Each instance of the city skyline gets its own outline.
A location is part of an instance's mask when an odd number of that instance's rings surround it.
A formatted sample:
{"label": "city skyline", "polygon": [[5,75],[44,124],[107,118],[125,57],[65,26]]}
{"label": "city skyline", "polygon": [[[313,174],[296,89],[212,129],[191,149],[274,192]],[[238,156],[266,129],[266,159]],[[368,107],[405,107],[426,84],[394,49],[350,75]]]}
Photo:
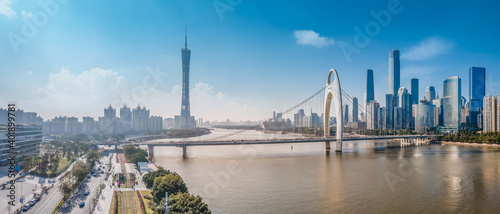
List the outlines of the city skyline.
{"label": "city skyline", "polygon": [[[181,98],[181,56],[177,48],[183,44],[184,25],[190,27],[190,46],[196,49],[192,64],[193,69],[191,93],[191,114],[206,120],[260,120],[269,118],[272,111],[279,112],[295,104],[324,86],[324,75],[331,67],[338,70],[343,89],[354,97],[362,98],[366,87],[356,87],[361,82],[366,82],[366,69],[373,69],[374,77],[375,100],[384,104],[388,75],[387,53],[393,49],[400,50],[400,86],[410,88],[410,78],[420,78],[419,93],[422,99],[426,86],[434,86],[440,98],[443,91],[442,81],[451,76],[467,77],[469,67],[486,67],[486,96],[500,94],[500,83],[494,81],[500,77],[497,51],[500,46],[494,39],[500,31],[493,27],[499,18],[486,13],[494,8],[485,3],[471,3],[473,7],[455,4],[452,8],[446,3],[400,1],[399,13],[393,13],[389,21],[381,22],[376,17],[389,9],[386,2],[371,2],[356,6],[349,2],[316,4],[293,2],[286,8],[280,8],[278,3],[267,3],[269,8],[258,7],[264,2],[242,2],[221,15],[210,2],[189,3],[185,2],[168,3],[155,1],[143,3],[122,3],[108,14],[90,13],[97,11],[106,11],[115,4],[90,1],[84,3],[71,1],[65,4],[59,4],[52,16],[36,3],[21,2],[3,3],[10,11],[0,10],[0,25],[6,34],[0,41],[0,55],[7,63],[0,65],[3,77],[10,80],[1,86],[2,94],[1,103],[16,102],[20,108],[37,113],[45,119],[57,116],[98,117],[104,106],[120,107],[125,103],[130,106],[145,105],[156,115],[168,118],[178,114]],[[37,33],[19,46],[16,52],[8,35],[24,36],[22,30],[25,23],[30,23],[42,12],[49,14],[47,25],[36,26]],[[357,29],[361,29],[369,37],[369,44],[361,48],[356,45]],[[375,35],[366,32],[365,26],[373,21],[379,24],[380,32]],[[344,43],[358,48],[359,52],[346,55],[342,50]],[[479,37],[471,32],[476,28],[489,30],[489,34]],[[468,80],[462,83],[463,96],[468,98]],[[125,15],[133,13],[141,17],[126,22]],[[461,15],[465,10],[482,14],[473,17]],[[329,8],[356,8],[345,11],[339,10],[332,14]],[[424,15],[418,13],[428,7],[437,8]],[[429,26],[429,17],[443,17]],[[284,18],[269,18],[275,12],[282,14]],[[412,29],[405,23],[413,23]],[[341,22],[347,18],[353,21]],[[128,25],[114,25],[124,22]],[[282,81],[293,83],[284,85]]]}

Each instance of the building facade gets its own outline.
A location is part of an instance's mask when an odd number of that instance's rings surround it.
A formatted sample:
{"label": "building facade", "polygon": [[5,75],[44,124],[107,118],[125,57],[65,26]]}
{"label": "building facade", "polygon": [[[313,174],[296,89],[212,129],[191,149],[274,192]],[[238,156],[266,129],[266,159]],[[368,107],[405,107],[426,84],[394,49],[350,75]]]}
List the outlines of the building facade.
{"label": "building facade", "polygon": [[374,100],[374,82],[373,71],[372,69],[368,69],[367,72],[367,80],[366,87],[365,104],[367,104],[372,100]]}
{"label": "building facade", "polygon": [[462,102],[461,87],[461,80],[458,76],[454,76],[446,79],[443,83],[443,95],[442,99],[443,111],[443,124],[441,130],[445,132],[457,132],[460,130],[461,122],[461,106]]}
{"label": "building facade", "polygon": [[480,113],[479,109],[483,107],[483,99],[485,96],[485,68],[479,67],[471,67],[469,70],[469,103],[468,107],[469,111],[469,115],[467,123],[476,126],[478,123],[477,118]]}
{"label": "building facade", "polygon": [[374,100],[373,100],[368,103],[366,111],[367,111],[366,116],[367,120],[366,125],[367,123],[367,129],[371,130],[378,129],[378,122],[379,120],[378,115],[379,107],[380,107],[378,102]]}
{"label": "building facade", "polygon": [[398,91],[400,87],[400,65],[399,54],[399,50],[392,50],[389,54],[389,75],[388,79],[389,87],[388,93],[397,96]]}
{"label": "building facade", "polygon": [[28,125],[16,124],[16,139],[14,149],[12,150],[9,142],[8,135],[8,130],[9,126],[5,124],[0,124],[0,166],[5,166],[10,165],[8,160],[11,154],[15,154],[17,163],[22,164],[23,157],[29,155],[33,155],[40,152],[40,145],[42,142],[42,125]]}
{"label": "building facade", "polygon": [[419,80],[416,78],[412,78],[411,81],[411,105],[415,104],[419,104]]}

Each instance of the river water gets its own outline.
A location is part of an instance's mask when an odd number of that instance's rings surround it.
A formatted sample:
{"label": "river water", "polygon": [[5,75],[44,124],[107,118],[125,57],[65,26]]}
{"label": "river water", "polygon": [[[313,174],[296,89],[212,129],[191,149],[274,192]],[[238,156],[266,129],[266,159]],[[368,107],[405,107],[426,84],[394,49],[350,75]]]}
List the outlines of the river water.
{"label": "river water", "polygon": [[[327,154],[324,150],[324,143],[301,143],[257,145],[240,145],[188,147],[188,159],[182,159],[182,149],[173,147],[155,147],[155,160],[157,164],[179,173],[183,178],[192,194],[200,195],[214,213],[403,213],[495,213],[500,209],[500,148],[445,145],[427,145],[412,147],[400,147],[399,141],[375,140],[377,141],[354,141],[344,142],[343,152]],[[229,138],[233,139],[268,138],[291,138],[278,134],[268,134],[255,131],[245,131]],[[235,130],[215,129],[212,134],[197,138],[201,140],[227,135]]]}

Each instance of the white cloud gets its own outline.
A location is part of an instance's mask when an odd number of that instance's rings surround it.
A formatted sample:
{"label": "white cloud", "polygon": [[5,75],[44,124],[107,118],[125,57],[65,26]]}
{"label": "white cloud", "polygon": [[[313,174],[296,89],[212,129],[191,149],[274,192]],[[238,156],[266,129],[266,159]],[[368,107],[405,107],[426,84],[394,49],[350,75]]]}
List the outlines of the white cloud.
{"label": "white cloud", "polygon": [[[50,74],[48,84],[31,92],[34,98],[26,102],[27,106],[35,106],[31,109],[40,109],[39,113],[47,120],[59,115],[80,117],[87,116],[92,116],[96,118],[103,115],[103,109],[110,104],[115,108],[119,108],[125,103],[133,109],[139,104],[151,110],[151,115],[170,117],[180,114],[181,92],[181,86],[175,84],[170,91],[162,91],[156,88],[137,86],[128,86],[124,77],[113,71],[99,68],[94,68],[79,74],[72,73],[64,67],[60,72]],[[258,113],[256,108],[234,102],[223,93],[215,90],[209,84],[199,82],[190,90],[191,112],[193,116],[207,120],[222,120],[229,119],[233,121],[266,119]]]}
{"label": "white cloud", "polygon": [[25,12],[23,9],[21,13],[24,17],[28,18],[32,18],[33,16],[32,12]]}
{"label": "white cloud", "polygon": [[2,14],[10,18],[14,17],[16,13],[11,7],[12,1],[10,0],[0,0],[0,14]]}
{"label": "white cloud", "polygon": [[34,75],[34,73],[33,72],[28,70],[26,73],[29,75]]}
{"label": "white cloud", "polygon": [[453,44],[444,39],[437,37],[430,37],[425,39],[417,45],[410,48],[410,50],[405,53],[403,51],[403,54],[401,58],[411,60],[424,60],[445,53],[454,46],[453,45]]}
{"label": "white cloud", "polygon": [[296,40],[297,44],[302,45],[309,45],[319,47],[321,47],[333,44],[336,42],[334,40],[329,38],[320,36],[320,35],[312,30],[295,30],[293,33]]}
{"label": "white cloud", "polygon": [[47,119],[60,115],[75,116],[95,115],[100,112],[102,114],[101,110],[108,105],[126,89],[126,83],[123,77],[112,71],[99,68],[94,68],[89,71],[85,71],[79,74],[73,74],[64,67],[59,73],[50,73],[48,85],[40,87],[32,91],[33,99],[27,100],[27,106],[34,106],[34,108],[39,109],[41,114]]}

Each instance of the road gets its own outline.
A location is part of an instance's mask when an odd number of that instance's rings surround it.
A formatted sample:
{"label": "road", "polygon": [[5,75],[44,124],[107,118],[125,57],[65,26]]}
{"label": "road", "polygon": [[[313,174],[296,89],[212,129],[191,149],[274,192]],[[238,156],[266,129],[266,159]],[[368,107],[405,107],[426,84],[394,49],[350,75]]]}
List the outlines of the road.
{"label": "road", "polygon": [[[40,200],[26,212],[22,212],[24,213],[29,214],[42,214],[51,213],[56,207],[64,196],[59,190],[59,187],[62,182],[58,180],[61,178],[64,173],[62,173],[54,179],[50,179],[55,181],[54,186],[46,193],[41,196]],[[66,171],[70,171],[76,162],[76,161],[70,165]],[[26,200],[31,200],[31,196],[29,199],[27,196]]]}
{"label": "road", "polygon": [[[79,187],[77,188],[66,202],[61,208],[58,213],[75,213],[79,214],[84,213],[90,213],[92,199],[96,196],[98,187],[102,182],[104,184],[105,174],[97,174],[96,176],[92,176],[89,178],[86,177]],[[84,207],[80,208],[79,203],[83,201],[85,202]],[[107,157],[101,157],[101,161],[107,160]],[[87,195],[84,195],[85,191],[91,192]],[[95,169],[100,165],[96,164]]]}

